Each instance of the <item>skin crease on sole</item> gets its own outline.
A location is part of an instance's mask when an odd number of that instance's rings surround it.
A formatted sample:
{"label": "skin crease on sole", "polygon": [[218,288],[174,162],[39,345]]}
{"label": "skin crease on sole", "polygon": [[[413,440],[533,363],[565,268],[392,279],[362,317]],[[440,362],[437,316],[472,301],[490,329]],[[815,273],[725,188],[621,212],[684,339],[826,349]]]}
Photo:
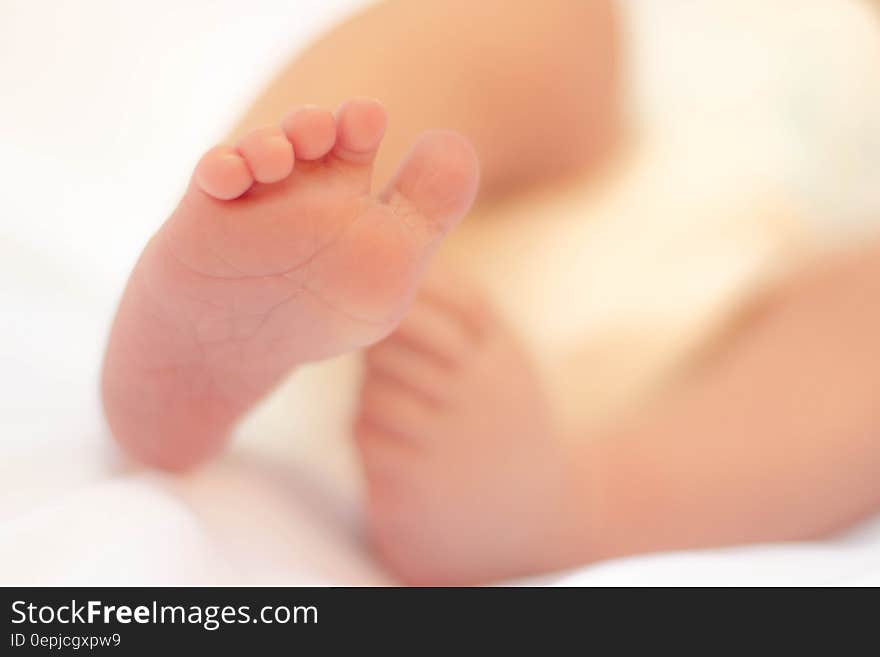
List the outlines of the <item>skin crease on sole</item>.
{"label": "skin crease on sole", "polygon": [[105,412],[114,436],[129,453],[147,464],[176,470],[191,467],[218,452],[236,420],[299,364],[325,358],[376,342],[394,329],[414,295],[423,270],[442,238],[470,208],[478,185],[478,164],[471,145],[456,133],[432,131],[418,139],[390,183],[376,194],[371,189],[372,163],[385,131],[386,112],[376,101],[357,99],[344,103],[335,114],[310,105],[292,110],[279,124],[250,132],[235,145],[212,148],[200,160],[180,205],[149,242],[132,273],[117,312],[106,353],[102,381]]}

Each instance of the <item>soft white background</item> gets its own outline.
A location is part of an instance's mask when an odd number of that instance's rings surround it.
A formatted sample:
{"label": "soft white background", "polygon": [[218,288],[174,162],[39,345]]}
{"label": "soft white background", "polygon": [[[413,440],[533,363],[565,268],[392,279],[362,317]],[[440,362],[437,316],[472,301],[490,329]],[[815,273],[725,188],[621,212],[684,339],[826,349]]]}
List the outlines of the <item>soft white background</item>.
{"label": "soft white background", "polygon": [[[124,464],[108,439],[98,404],[97,373],[114,303],[141,245],[173,206],[200,151],[219,138],[280,62],[361,1],[201,0],[140,3],[109,0],[0,0],[0,584],[87,583],[379,583],[389,581],[362,551],[351,463],[339,455],[295,458],[251,429],[228,458],[184,479],[140,471]],[[652,203],[628,204],[634,223],[649,208],[657,221],[662,209],[692,207],[691,188],[676,196],[677,181],[698,179],[700,194],[717,199],[752,199],[747,183],[756,169],[785,188],[785,201],[800,208],[811,231],[831,233],[828,226],[861,226],[875,209],[880,167],[877,92],[858,75],[876,73],[877,44],[865,13],[853,2],[780,2],[775,19],[757,3],[686,3],[642,2],[633,29],[634,93],[639,120],[657,144],[634,177],[640,196],[653,189]],[[880,583],[880,524],[874,522],[843,538],[820,544],[747,548],[622,560],[561,578],[562,583],[609,584]],[[724,28],[741,20],[749,27],[749,39],[726,51]],[[749,165],[708,170],[721,151]],[[321,418],[314,419],[309,434],[289,437],[321,445]],[[309,375],[325,397],[334,373]],[[819,108],[791,120],[791,106]],[[697,150],[692,145],[720,132],[725,135]],[[711,16],[713,11],[729,12],[722,22]],[[767,44],[778,47],[769,65]],[[324,414],[338,413],[329,399]]]}

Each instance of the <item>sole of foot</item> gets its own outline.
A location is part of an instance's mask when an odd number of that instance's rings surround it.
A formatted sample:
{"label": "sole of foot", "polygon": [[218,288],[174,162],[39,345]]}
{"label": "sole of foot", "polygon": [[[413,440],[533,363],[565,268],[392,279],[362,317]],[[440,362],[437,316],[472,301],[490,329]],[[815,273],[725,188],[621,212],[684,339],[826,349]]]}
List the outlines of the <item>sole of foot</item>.
{"label": "sole of foot", "polygon": [[455,276],[431,273],[406,317],[391,336],[366,350],[364,378],[354,432],[366,482],[368,526],[375,550],[391,571],[406,583],[435,585],[483,583],[540,571],[560,562],[553,546],[566,545],[569,538],[566,525],[575,497],[569,489],[570,479],[539,378],[526,353],[484,296]]}
{"label": "sole of foot", "polygon": [[105,409],[113,433],[132,454],[151,464],[175,468],[195,464],[218,450],[236,419],[299,364],[329,357],[378,341],[395,327],[413,297],[426,264],[444,236],[470,208],[478,185],[478,164],[471,145],[457,133],[429,131],[416,142],[388,186],[375,193],[372,188],[372,164],[386,127],[386,111],[375,101],[356,99],[343,104],[335,114],[313,106],[294,109],[278,125],[254,130],[233,146],[217,146],[202,156],[179,206],[150,242],[132,273],[117,314],[106,355],[103,382]]}

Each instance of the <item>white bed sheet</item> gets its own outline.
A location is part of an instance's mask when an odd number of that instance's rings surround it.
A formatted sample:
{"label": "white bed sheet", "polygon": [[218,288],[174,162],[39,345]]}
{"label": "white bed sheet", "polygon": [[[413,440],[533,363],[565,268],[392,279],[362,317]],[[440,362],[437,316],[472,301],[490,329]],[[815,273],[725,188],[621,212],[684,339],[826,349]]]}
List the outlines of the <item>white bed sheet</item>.
{"label": "white bed sheet", "polygon": [[[330,448],[347,408],[330,393],[351,376],[350,358],[301,374],[281,395],[302,400],[297,428],[273,436],[259,435],[266,424],[243,427],[239,441],[224,459],[184,478],[146,472],[127,464],[112,445],[101,417],[96,386],[100,359],[114,303],[140,246],[173,205],[200,150],[222,135],[230,120],[294,47],[361,2],[316,0],[250,2],[218,1],[133,3],[5,0],[0,21],[0,298],[0,584],[380,584],[393,582],[364,552],[359,522],[356,469],[345,450]],[[745,548],[626,559],[543,580],[568,584],[880,584],[880,520],[836,540],[813,544]]]}

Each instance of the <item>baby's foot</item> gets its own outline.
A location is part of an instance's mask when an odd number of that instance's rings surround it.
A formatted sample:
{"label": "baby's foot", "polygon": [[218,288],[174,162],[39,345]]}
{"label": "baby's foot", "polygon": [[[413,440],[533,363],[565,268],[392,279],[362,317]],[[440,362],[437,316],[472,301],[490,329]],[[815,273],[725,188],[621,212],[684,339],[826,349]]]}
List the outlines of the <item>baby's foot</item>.
{"label": "baby's foot", "polygon": [[518,344],[481,297],[461,283],[432,273],[406,317],[392,335],[366,351],[366,373],[354,430],[366,478],[368,522],[374,545],[392,570],[406,582],[424,584],[476,583],[545,570],[562,564],[573,533],[570,524],[577,506],[539,381]]}
{"label": "baby's foot", "polygon": [[452,133],[428,132],[415,146],[390,185],[378,195],[371,194],[371,166],[387,120],[379,103],[357,99],[344,105],[336,114],[308,106],[290,113],[280,125],[249,133],[236,147],[217,147],[204,155],[178,208],[149,243],[131,277],[119,309],[108,348],[104,374],[105,409],[114,435],[142,460],[176,468],[197,462],[219,448],[232,423],[296,364],[331,356],[377,341],[393,329],[407,307],[426,262],[440,240],[470,206],[476,190],[478,164],[466,140]]}

